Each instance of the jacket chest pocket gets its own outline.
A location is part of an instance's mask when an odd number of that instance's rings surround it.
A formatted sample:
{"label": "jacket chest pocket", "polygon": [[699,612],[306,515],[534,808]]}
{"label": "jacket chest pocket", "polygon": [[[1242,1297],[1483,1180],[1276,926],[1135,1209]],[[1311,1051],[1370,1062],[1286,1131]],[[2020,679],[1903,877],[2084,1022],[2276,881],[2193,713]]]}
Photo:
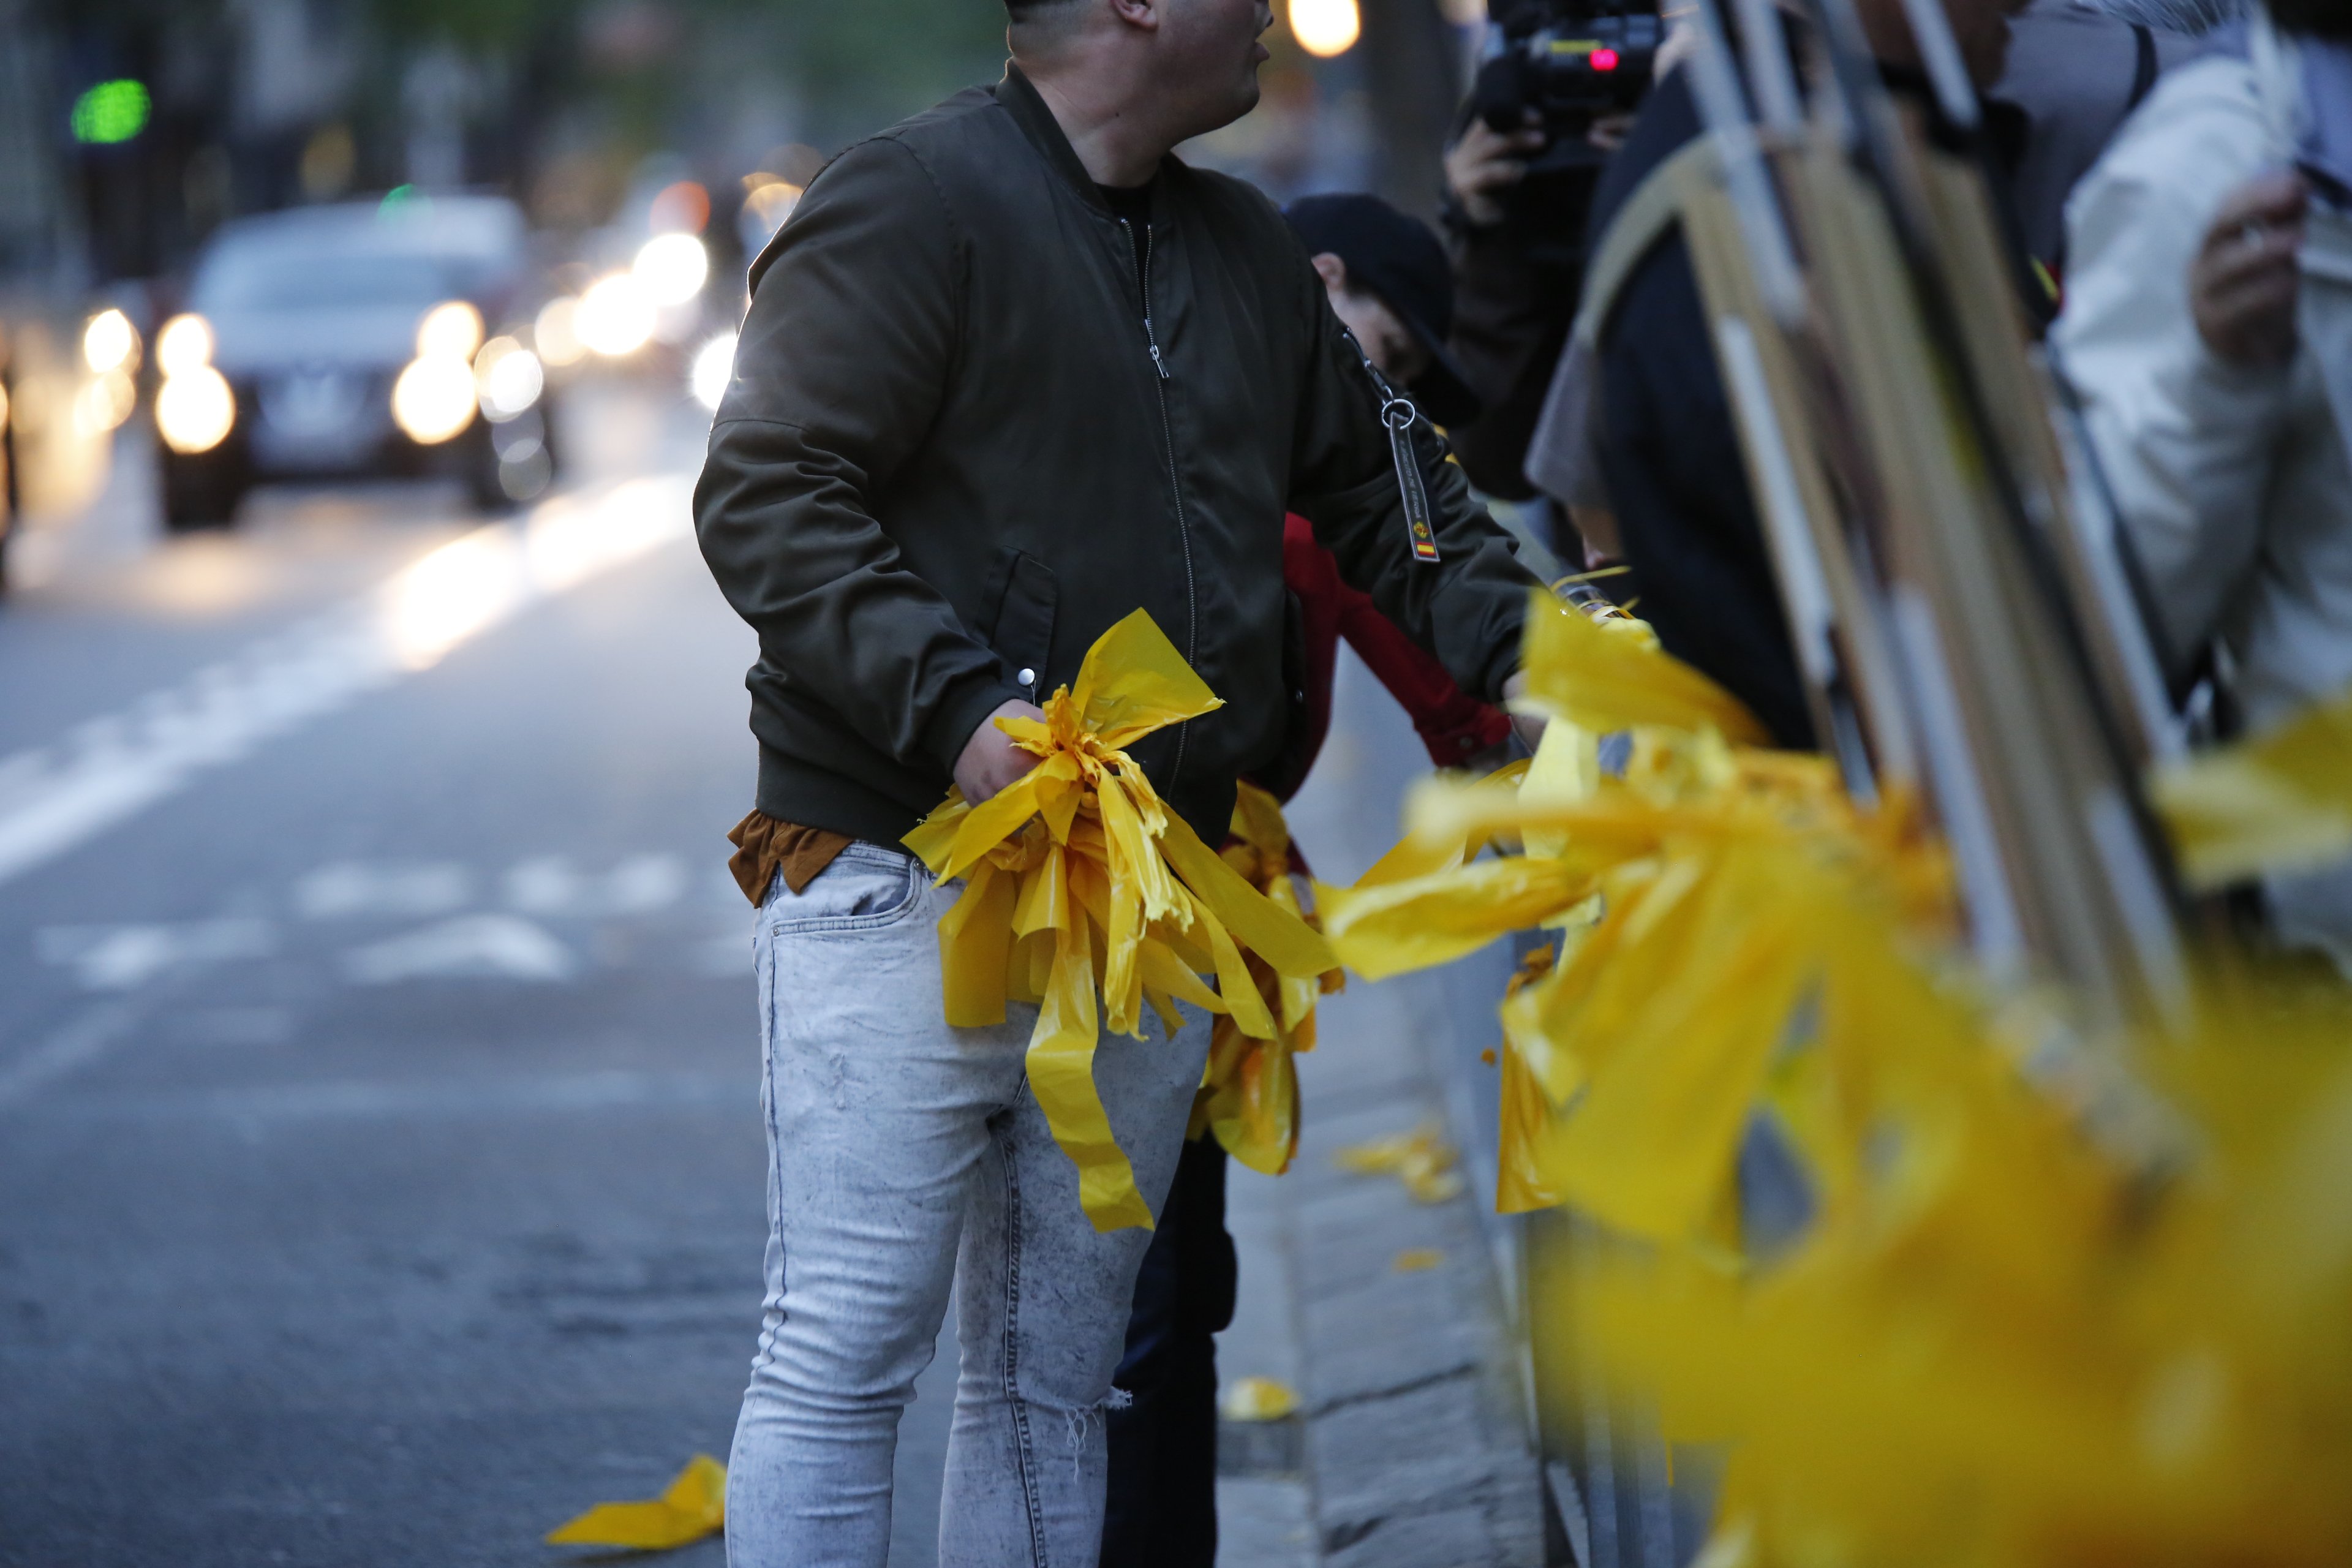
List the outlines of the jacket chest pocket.
{"label": "jacket chest pocket", "polygon": [[1000,580],[989,640],[1031,702],[1042,703],[1050,688],[1046,685],[1058,587],[1054,572],[1034,557],[1006,546],[998,551],[991,574]]}

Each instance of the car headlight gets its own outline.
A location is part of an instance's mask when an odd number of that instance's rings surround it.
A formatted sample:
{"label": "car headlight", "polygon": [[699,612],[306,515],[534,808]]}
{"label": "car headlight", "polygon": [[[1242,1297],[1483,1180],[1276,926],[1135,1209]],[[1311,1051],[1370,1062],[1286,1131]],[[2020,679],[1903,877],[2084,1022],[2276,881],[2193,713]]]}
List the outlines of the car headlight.
{"label": "car headlight", "polygon": [[156,427],[168,447],[176,453],[192,456],[216,448],[231,432],[236,419],[235,396],[226,380],[208,364],[200,363],[167,375],[157,395],[155,408]]}
{"label": "car headlight", "polygon": [[130,372],[118,364],[85,384],[74,400],[73,416],[77,429],[86,435],[96,436],[113,431],[127,420],[137,405],[136,385]]}
{"label": "car headlight", "polygon": [[484,328],[481,316],[473,305],[462,300],[447,300],[432,308],[420,321],[415,342],[416,357],[420,360],[448,358],[469,362],[483,344]]}
{"label": "car headlight", "polygon": [[157,338],[156,356],[159,366],[167,377],[209,365],[214,350],[214,335],[208,323],[199,315],[189,313],[177,316],[167,322]]}
{"label": "car headlight", "polygon": [[451,439],[466,429],[477,413],[477,391],[473,372],[466,359],[439,354],[415,359],[399,375],[392,394],[392,410],[396,424],[408,437],[421,445],[434,445]]}
{"label": "car headlight", "polygon": [[539,356],[512,337],[502,335],[485,344],[472,363],[482,414],[495,424],[514,419],[532,407],[543,394],[546,375]]}
{"label": "car headlight", "polygon": [[81,345],[86,364],[94,374],[103,377],[115,371],[129,373],[137,369],[141,345],[138,331],[121,310],[110,308],[92,316],[86,324]]}

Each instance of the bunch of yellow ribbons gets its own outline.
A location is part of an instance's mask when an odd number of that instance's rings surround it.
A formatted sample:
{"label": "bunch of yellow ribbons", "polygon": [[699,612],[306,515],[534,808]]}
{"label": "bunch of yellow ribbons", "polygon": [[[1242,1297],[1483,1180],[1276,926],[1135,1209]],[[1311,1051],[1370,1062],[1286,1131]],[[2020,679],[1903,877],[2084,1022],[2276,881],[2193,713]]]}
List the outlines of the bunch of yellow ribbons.
{"label": "bunch of yellow ribbons", "polygon": [[1009,1001],[1039,1005],[1026,1059],[1029,1082],[1060,1145],[1078,1167],[1083,1207],[1098,1230],[1153,1223],[1093,1085],[1093,1058],[1101,1028],[1139,1037],[1147,1002],[1173,1038],[1179,1000],[1228,1017],[1244,1037],[1277,1041],[1281,1030],[1247,962],[1252,953],[1282,980],[1312,984],[1338,963],[1326,943],[1295,911],[1259,891],[1166,807],[1124,747],[1161,728],[1205,714],[1222,704],[1143,611],[1108,630],[1087,653],[1076,683],[1046,701],[1044,721],[998,720],[1004,731],[1040,760],[1021,780],[975,808],[955,793],[905,840],[940,880],[966,878],[964,891],[940,926],[947,1021],[959,1027],[1003,1024]]}
{"label": "bunch of yellow ribbons", "polygon": [[[1270,1038],[1252,1036],[1229,1014],[1214,1025],[1208,1065],[1189,1131],[1195,1139],[1205,1132],[1244,1165],[1267,1174],[1282,1174],[1295,1155],[1299,1137],[1299,1094],[1294,1053],[1312,1051],[1317,1038],[1315,1009],[1318,994],[1340,990],[1344,974],[1336,965],[1318,978],[1285,976],[1254,952],[1244,957],[1275,1029]],[[1221,855],[1237,873],[1277,905],[1319,929],[1317,915],[1300,906],[1288,834],[1278,802],[1268,793],[1244,781],[1239,787],[1230,837]]]}
{"label": "bunch of yellow ribbons", "polygon": [[[1710,1562],[1727,1568],[2263,1563],[2310,1568],[2352,1557],[2352,1007],[2342,986],[2206,979],[2193,1026],[2171,1037],[2084,1042],[2057,997],[1997,993],[1958,958],[1947,861],[1905,801],[1858,808],[1820,761],[1742,749],[1737,705],[1639,639],[1538,601],[1528,641],[1530,684],[1554,716],[1542,750],[1521,776],[1423,789],[1406,841],[1355,888],[1318,892],[1328,934],[1351,967],[1377,975],[1447,961],[1507,931],[1549,929],[1505,997],[1500,1203],[1511,1210],[1567,1204],[1653,1246],[1602,1248],[1559,1289],[1538,1260],[1538,1335],[1576,1334],[1653,1406],[1669,1440],[1732,1445]],[[2338,701],[2236,752],[2202,757],[2155,784],[2195,880],[2282,867],[2352,844],[2352,703]],[[1743,1132],[1763,1113],[1801,1155],[1815,1215],[1791,1251],[1765,1267],[1741,1255],[1734,1163]],[[1631,727],[1631,764],[1602,777],[1591,731]],[[1474,860],[1489,842],[1520,853]]]}

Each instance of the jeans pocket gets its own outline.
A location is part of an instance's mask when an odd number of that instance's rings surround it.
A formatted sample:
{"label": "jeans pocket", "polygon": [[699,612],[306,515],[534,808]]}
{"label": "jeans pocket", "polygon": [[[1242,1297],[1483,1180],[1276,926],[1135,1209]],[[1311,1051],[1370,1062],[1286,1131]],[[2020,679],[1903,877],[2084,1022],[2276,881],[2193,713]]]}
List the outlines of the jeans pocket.
{"label": "jeans pocket", "polygon": [[852,845],[797,895],[780,885],[766,906],[767,927],[772,935],[816,934],[878,929],[905,920],[922,905],[928,877],[915,858],[881,848]]}

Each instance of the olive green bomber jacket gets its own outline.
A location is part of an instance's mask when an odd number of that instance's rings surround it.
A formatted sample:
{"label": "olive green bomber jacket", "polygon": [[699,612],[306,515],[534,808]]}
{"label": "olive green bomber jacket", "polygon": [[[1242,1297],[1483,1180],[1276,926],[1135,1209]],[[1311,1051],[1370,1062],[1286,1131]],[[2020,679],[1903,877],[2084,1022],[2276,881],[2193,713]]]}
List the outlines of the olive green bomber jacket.
{"label": "olive green bomber jacket", "polygon": [[1225,705],[1132,748],[1160,794],[1210,843],[1223,838],[1237,778],[1279,752],[1285,727],[1283,513],[1306,515],[1352,581],[1475,694],[1492,701],[1515,667],[1528,577],[1424,420],[1411,426],[1411,454],[1430,500],[1436,561],[1415,558],[1377,381],[1328,308],[1321,281],[1275,207],[1250,185],[1167,159],[1154,183],[1148,235],[1133,235],[1106,202],[1032,86],[1013,67],[994,89],[973,89],[843,153],[822,172],[751,270],[752,301],[695,500],[698,541],[723,593],[758,634],[761,657],[747,679],[760,752],[759,809],[786,821],[892,843],[942,798],[965,741],[1001,702],[1050,696],[1105,629],[1144,607]]}

